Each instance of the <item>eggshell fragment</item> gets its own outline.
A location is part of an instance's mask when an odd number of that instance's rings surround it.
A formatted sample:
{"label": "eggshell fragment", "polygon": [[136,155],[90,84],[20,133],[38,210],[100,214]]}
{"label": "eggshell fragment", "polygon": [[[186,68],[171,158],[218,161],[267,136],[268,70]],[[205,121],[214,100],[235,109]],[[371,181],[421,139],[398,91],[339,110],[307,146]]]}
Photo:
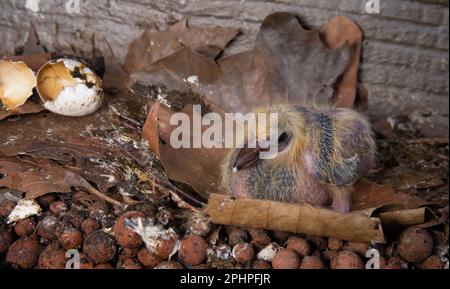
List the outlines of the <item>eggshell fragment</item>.
{"label": "eggshell fragment", "polygon": [[66,116],[77,117],[89,115],[97,110],[101,106],[103,96],[102,83],[99,77],[89,68],[77,60],[67,59],[57,59],[49,62],[40,69],[37,75],[37,90],[43,102],[46,109],[52,112]]}
{"label": "eggshell fragment", "polygon": [[16,222],[38,214],[41,212],[41,208],[37,202],[35,200],[31,199],[20,199],[16,206],[10,214],[7,219],[7,223],[9,224],[14,223]]}
{"label": "eggshell fragment", "polygon": [[29,97],[33,94],[33,89],[36,85],[37,80],[33,71],[23,62],[0,61],[0,101],[9,111],[24,104]]}

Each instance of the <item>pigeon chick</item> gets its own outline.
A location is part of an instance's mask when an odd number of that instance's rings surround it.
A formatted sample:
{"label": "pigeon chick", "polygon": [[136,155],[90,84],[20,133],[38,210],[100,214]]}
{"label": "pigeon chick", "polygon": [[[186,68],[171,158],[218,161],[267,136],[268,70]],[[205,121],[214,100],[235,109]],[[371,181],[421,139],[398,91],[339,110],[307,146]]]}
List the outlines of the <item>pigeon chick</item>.
{"label": "pigeon chick", "polygon": [[[342,108],[333,108],[309,107],[286,105],[273,105],[258,109],[254,112],[263,113],[278,113],[278,152],[273,158],[267,159],[260,157],[260,153],[265,150],[256,140],[256,146],[251,149],[248,145],[251,135],[246,137],[247,141],[243,148],[237,148],[232,150],[225,159],[222,169],[222,185],[232,196],[296,203],[306,203],[315,206],[331,207],[331,209],[342,212],[350,212],[352,186],[360,177],[368,173],[373,167],[375,155],[375,144],[370,124],[364,116],[354,110]],[[265,136],[258,135],[258,131],[253,135],[258,140],[269,139],[270,132],[268,128]]]}

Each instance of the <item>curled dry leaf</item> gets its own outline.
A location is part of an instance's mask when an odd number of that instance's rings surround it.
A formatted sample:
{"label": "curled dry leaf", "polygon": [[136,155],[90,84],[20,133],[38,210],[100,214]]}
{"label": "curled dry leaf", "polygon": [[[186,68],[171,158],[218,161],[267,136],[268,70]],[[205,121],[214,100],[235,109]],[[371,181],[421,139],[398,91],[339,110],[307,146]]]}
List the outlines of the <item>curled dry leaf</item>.
{"label": "curled dry leaf", "polygon": [[208,204],[205,210],[210,216],[214,224],[231,225],[273,230],[289,231],[295,233],[303,233],[308,235],[332,237],[344,240],[349,240],[365,242],[384,242],[385,239],[380,220],[359,214],[344,214],[321,208],[317,208],[307,205],[292,204],[261,200],[249,199],[235,199],[231,197],[218,194],[212,194],[209,199]]}
{"label": "curled dry leaf", "polygon": [[23,62],[0,61],[0,102],[9,110],[14,109],[24,104],[29,97],[33,94],[33,89],[36,85],[36,77],[31,69]]}

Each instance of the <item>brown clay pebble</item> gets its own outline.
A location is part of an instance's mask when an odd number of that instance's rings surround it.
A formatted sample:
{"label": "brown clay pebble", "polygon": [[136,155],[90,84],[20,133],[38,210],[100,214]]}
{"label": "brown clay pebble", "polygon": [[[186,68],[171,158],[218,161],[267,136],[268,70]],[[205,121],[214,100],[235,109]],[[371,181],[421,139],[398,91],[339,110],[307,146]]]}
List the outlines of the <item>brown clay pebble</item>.
{"label": "brown clay pebble", "polygon": [[205,264],[200,264],[198,265],[192,266],[192,269],[197,269],[201,270],[204,269],[208,269],[208,266]]}
{"label": "brown clay pebble", "polygon": [[241,263],[245,263],[251,261],[254,257],[254,250],[252,246],[248,243],[244,242],[240,242],[242,243],[239,243],[235,246],[234,247],[232,251],[232,255],[237,262]]}
{"label": "brown clay pebble", "polygon": [[403,231],[400,235],[397,248],[400,255],[407,261],[413,263],[419,263],[424,261],[431,254],[433,247],[433,241],[431,236],[426,230],[419,228],[415,227],[411,227]]}
{"label": "brown clay pebble", "polygon": [[132,258],[128,258],[118,263],[118,268],[121,269],[126,269],[130,270],[137,269],[143,269],[142,265],[139,262]]}
{"label": "brown clay pebble", "polygon": [[360,257],[355,253],[351,251],[348,251],[344,250],[337,253],[337,254],[331,261],[331,269],[363,269],[364,265]]}
{"label": "brown clay pebble", "polygon": [[94,269],[105,269],[103,270],[107,269],[105,270],[110,269],[114,269],[114,268],[111,264],[107,263],[102,263],[104,264],[99,264],[94,267]]}
{"label": "brown clay pebble", "polygon": [[173,261],[166,261],[159,264],[159,265],[154,268],[155,269],[184,269],[184,268],[179,262]]}
{"label": "brown clay pebble", "polygon": [[298,269],[300,265],[300,259],[299,257],[294,251],[286,249],[283,249],[276,253],[276,254],[272,260],[272,268],[275,269]]}
{"label": "brown clay pebble", "polygon": [[247,242],[248,240],[248,233],[243,229],[235,227],[230,227],[227,229],[228,239],[228,244],[233,247],[239,243],[242,242]]}
{"label": "brown clay pebble", "polygon": [[17,235],[22,238],[30,235],[33,234],[34,231],[36,226],[36,223],[33,218],[26,218],[28,219],[19,220],[14,227],[14,230]]}
{"label": "brown clay pebble", "polygon": [[51,204],[57,200],[57,198],[56,194],[48,194],[41,196],[36,199],[40,206],[44,208],[49,208]]}
{"label": "brown clay pebble", "polygon": [[141,246],[143,242],[141,236],[126,226],[126,220],[130,219],[141,218],[145,217],[144,213],[137,211],[129,211],[122,215],[117,221],[114,227],[114,232],[115,238],[118,244],[125,248],[130,247],[135,248]]}
{"label": "brown clay pebble", "polygon": [[110,212],[108,205],[106,203],[102,202],[99,201],[94,203],[88,207],[89,217],[98,220],[100,220],[108,215]]}
{"label": "brown clay pebble", "polygon": [[369,245],[368,243],[360,242],[348,242],[344,245],[343,249],[345,250],[352,251],[364,257],[366,253],[369,249]]}
{"label": "brown clay pebble", "polygon": [[250,235],[251,239],[251,243],[254,244],[260,248],[263,248],[269,245],[272,241],[265,230],[257,229],[251,229],[247,231]]}
{"label": "brown clay pebble", "polygon": [[68,228],[63,229],[61,233],[58,235],[58,239],[64,249],[68,250],[72,249],[76,249],[82,246],[83,242],[83,236],[81,232],[77,229],[72,227],[68,227]]}
{"label": "brown clay pebble", "polygon": [[58,216],[61,216],[65,214],[69,210],[69,206],[63,201],[58,201],[51,203],[49,208],[51,212]]}
{"label": "brown clay pebble", "polygon": [[154,252],[160,259],[165,260],[169,258],[169,257],[173,252],[177,244],[176,240],[171,237],[163,236],[165,237],[159,237],[156,241],[154,248]]}
{"label": "brown clay pebble", "polygon": [[258,269],[256,270],[263,269],[272,269],[272,268],[269,262],[262,260],[255,260],[252,264],[252,269]]}
{"label": "brown clay pebble", "polygon": [[423,261],[419,267],[422,269],[443,269],[444,267],[444,265],[440,257],[436,255],[433,255],[429,257],[424,261]]}
{"label": "brown clay pebble", "polygon": [[87,218],[89,219],[84,220],[81,226],[81,229],[84,234],[88,235],[95,231],[99,230],[101,227],[100,223],[98,223],[95,219],[91,218]]}
{"label": "brown clay pebble", "polygon": [[136,257],[139,250],[139,248],[123,248],[123,249],[120,254],[121,257],[124,258],[134,258]]}
{"label": "brown clay pebble", "polygon": [[12,231],[5,226],[3,226],[0,222],[0,254],[2,254],[6,252],[13,242],[14,241]]}
{"label": "brown clay pebble", "polygon": [[343,241],[335,238],[329,238],[328,241],[328,249],[335,251],[338,251],[342,249],[343,245]]}
{"label": "brown clay pebble", "polygon": [[106,263],[113,259],[115,255],[117,247],[116,242],[113,237],[106,233],[101,231],[96,231],[87,237],[84,242],[83,249],[87,256],[91,258],[95,263]]}
{"label": "brown clay pebble", "polygon": [[327,260],[328,261],[329,261],[333,260],[336,256],[338,252],[333,250],[325,250],[323,253],[323,259]]}
{"label": "brown clay pebble", "polygon": [[83,191],[79,191],[72,194],[72,201],[74,204],[81,205],[88,203],[87,200],[92,200],[92,199],[89,193]]}
{"label": "brown clay pebble", "polygon": [[208,234],[211,230],[212,226],[210,219],[206,216],[202,214],[192,214],[192,215],[188,220],[186,224],[187,230],[192,234],[199,235],[204,237],[208,235]]}
{"label": "brown clay pebble", "polygon": [[39,260],[38,265],[40,269],[65,269],[66,260],[65,255],[65,251],[56,243],[52,243],[52,244],[46,247],[41,253],[39,257]]}
{"label": "brown clay pebble", "polygon": [[80,255],[80,269],[85,269],[89,270],[90,269],[94,269],[95,264],[94,264],[93,260],[90,259],[86,254],[82,253]]}
{"label": "brown clay pebble", "polygon": [[0,204],[0,217],[4,217],[4,218],[8,217],[14,208],[15,208],[16,204],[15,202],[5,199]]}
{"label": "brown clay pebble", "polygon": [[286,243],[286,248],[295,252],[301,257],[302,257],[306,256],[310,254],[310,247],[307,241],[300,237],[293,236],[289,237]]}
{"label": "brown clay pebble", "polygon": [[183,239],[180,243],[180,247],[178,253],[179,258],[185,263],[191,265],[196,265],[201,264],[206,257],[207,253],[207,245],[206,241],[202,237],[195,235],[189,235]]}
{"label": "brown clay pebble", "polygon": [[37,264],[41,249],[41,248],[37,240],[33,238],[26,237],[18,240],[13,243],[10,247],[7,253],[6,261],[10,263],[18,266],[23,269],[29,269],[33,267]]}
{"label": "brown clay pebble", "polygon": [[147,268],[151,268],[151,269],[155,267],[163,261],[158,257],[150,252],[145,248],[141,248],[138,252],[137,256],[139,261]]}
{"label": "brown clay pebble", "polygon": [[385,269],[408,269],[408,264],[405,260],[400,257],[390,257],[388,261],[384,268]]}
{"label": "brown clay pebble", "polygon": [[324,263],[323,262],[321,258],[316,256],[305,256],[302,260],[300,267],[300,269],[325,269]]}
{"label": "brown clay pebble", "polygon": [[58,219],[54,216],[53,215],[49,215],[44,218],[44,219],[40,221],[37,227],[37,234],[41,237],[45,239],[50,240],[56,239],[56,235],[55,233],[58,227],[59,227],[59,223]]}
{"label": "brown clay pebble", "polygon": [[86,217],[86,215],[84,211],[80,210],[75,207],[72,207],[64,216],[64,223],[68,223],[75,227],[75,228],[80,229],[81,227],[82,223]]}

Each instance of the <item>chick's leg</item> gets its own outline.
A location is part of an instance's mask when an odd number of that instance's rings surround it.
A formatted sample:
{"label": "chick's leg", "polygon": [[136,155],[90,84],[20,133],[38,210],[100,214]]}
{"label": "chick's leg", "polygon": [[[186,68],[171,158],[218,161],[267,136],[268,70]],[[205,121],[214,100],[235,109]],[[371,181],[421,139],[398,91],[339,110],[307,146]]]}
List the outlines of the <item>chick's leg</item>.
{"label": "chick's leg", "polygon": [[352,189],[348,187],[339,187],[333,185],[329,187],[329,189],[332,199],[332,203],[330,207],[332,210],[337,211],[343,213],[347,213],[350,211],[351,207],[351,197]]}

